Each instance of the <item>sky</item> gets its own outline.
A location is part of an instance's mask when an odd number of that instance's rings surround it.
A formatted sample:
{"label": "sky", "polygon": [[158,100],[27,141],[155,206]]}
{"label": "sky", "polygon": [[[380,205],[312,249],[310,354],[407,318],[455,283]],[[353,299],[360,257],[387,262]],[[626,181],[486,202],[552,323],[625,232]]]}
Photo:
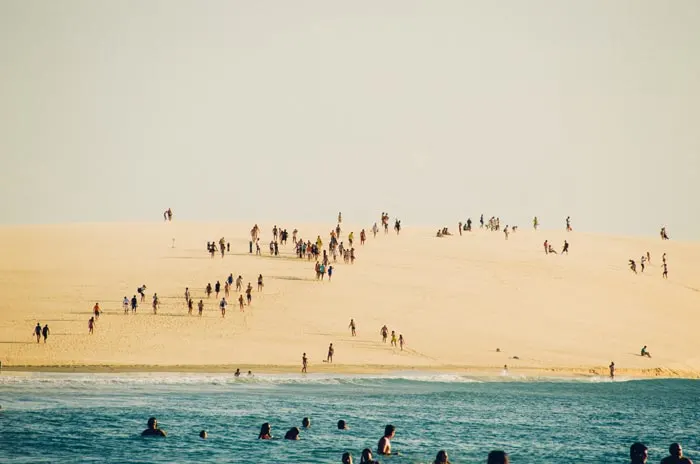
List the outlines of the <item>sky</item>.
{"label": "sky", "polygon": [[350,222],[371,223],[384,211],[401,218],[403,225],[446,226],[483,214],[500,216],[502,223],[529,227],[535,214],[544,228],[564,228],[564,217],[571,216],[573,229],[610,234],[655,235],[664,224],[673,238],[700,239],[697,186],[700,179],[700,2],[696,0],[479,1],[461,0],[247,1],[121,0],[0,0],[0,224],[162,220],[163,209],[172,208],[178,221],[333,222],[339,210]]}

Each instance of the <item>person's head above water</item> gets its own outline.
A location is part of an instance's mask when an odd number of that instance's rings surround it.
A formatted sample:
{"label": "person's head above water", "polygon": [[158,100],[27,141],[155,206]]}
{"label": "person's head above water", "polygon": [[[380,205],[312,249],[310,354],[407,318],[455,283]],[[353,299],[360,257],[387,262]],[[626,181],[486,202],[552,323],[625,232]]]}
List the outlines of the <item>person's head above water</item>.
{"label": "person's head above water", "polygon": [[266,422],[262,424],[259,436],[258,438],[261,439],[268,439],[272,438],[271,433],[271,428],[270,424]]}
{"label": "person's head above water", "polygon": [[141,435],[144,436],[161,436],[166,437],[166,432],[158,428],[158,423],[156,417],[150,417],[147,422],[147,429],[144,430]]}
{"label": "person's head above water", "polygon": [[288,440],[298,440],[299,438],[300,431],[298,427],[291,427],[286,433],[284,438]]}
{"label": "person's head above water", "polygon": [[337,426],[338,430],[347,430],[348,428],[346,421],[341,419],[341,420],[338,421]]}
{"label": "person's head above water", "polygon": [[683,455],[682,448],[680,444],[678,443],[672,443],[669,447],[669,451],[670,455],[676,458],[680,459]]}
{"label": "person's head above water", "polygon": [[386,425],[385,428],[384,437],[391,438],[393,438],[395,434],[395,426],[394,426],[390,424],[388,425]]}
{"label": "person's head above water", "polygon": [[349,452],[345,452],[342,456],[342,464],[353,464],[353,461],[352,456]]}
{"label": "person's head above water", "polygon": [[304,417],[302,420],[302,426],[305,428],[309,428],[311,424],[311,422],[309,418],[308,417]]}
{"label": "person's head above water", "polygon": [[437,454],[435,460],[434,459],[434,464],[450,464],[448,458],[447,452],[444,450],[440,450]]}
{"label": "person's head above water", "polygon": [[504,451],[496,450],[492,451],[488,454],[487,460],[487,464],[509,464],[509,457]]}
{"label": "person's head above water", "polygon": [[201,430],[199,434],[199,437],[202,439],[207,439],[208,435],[206,431],[207,430]]}
{"label": "person's head above water", "polygon": [[643,443],[635,442],[630,447],[630,460],[631,464],[646,464],[648,457],[648,451],[647,447]]}
{"label": "person's head above water", "polygon": [[374,463],[372,451],[368,448],[364,448],[362,452],[361,457],[360,464],[369,463]]}

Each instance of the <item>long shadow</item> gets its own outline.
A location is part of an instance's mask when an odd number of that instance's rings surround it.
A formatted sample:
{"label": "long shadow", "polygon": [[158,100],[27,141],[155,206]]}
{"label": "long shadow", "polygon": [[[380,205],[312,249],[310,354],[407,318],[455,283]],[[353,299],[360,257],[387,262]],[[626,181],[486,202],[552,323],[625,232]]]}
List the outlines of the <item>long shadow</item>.
{"label": "long shadow", "polygon": [[14,341],[0,341],[0,344],[39,344],[41,343],[32,342]]}

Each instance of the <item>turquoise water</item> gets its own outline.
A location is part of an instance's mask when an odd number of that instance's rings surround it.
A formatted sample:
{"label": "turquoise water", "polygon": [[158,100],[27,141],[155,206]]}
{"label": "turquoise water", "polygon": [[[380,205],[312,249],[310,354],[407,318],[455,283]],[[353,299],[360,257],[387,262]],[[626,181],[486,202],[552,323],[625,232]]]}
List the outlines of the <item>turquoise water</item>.
{"label": "turquoise water", "polygon": [[[687,455],[700,461],[700,382],[685,380],[604,381],[600,379],[560,380],[513,378],[476,379],[453,375],[335,376],[256,376],[251,379],[222,374],[30,374],[2,373],[0,377],[0,461],[5,462],[244,462],[267,463],[340,463],[342,452],[351,451],[357,462],[363,447],[375,449],[385,424],[394,424],[398,430],[392,446],[403,455],[381,458],[381,463],[431,463],[439,449],[447,450],[453,463],[483,463],[490,449],[505,449],[514,463],[627,463],[628,446],[638,439],[650,446],[650,462],[659,462],[672,441],[681,441]],[[274,436],[282,438],[289,427],[299,426],[304,415],[312,419],[312,428],[302,431],[300,442],[256,440],[262,422],[271,422]],[[161,427],[169,433],[166,439],[140,438],[148,416],[157,416]],[[336,429],[337,420],[345,418],[351,429],[342,433]],[[197,437],[201,428],[210,432],[206,442]]]}

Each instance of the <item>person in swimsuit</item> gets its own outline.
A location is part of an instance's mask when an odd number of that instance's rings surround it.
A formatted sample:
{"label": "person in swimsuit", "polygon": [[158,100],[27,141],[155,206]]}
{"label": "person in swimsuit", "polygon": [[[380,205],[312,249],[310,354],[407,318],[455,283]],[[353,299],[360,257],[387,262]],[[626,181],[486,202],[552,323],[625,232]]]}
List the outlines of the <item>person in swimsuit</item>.
{"label": "person in swimsuit", "polygon": [[291,427],[286,433],[284,439],[289,440],[299,440],[299,437],[300,431],[298,427]]}
{"label": "person in swimsuit", "polygon": [[38,343],[40,343],[42,328],[39,322],[37,322],[37,324],[34,330],[34,335],[36,336],[37,342]]}
{"label": "person in swimsuit", "polygon": [[257,288],[259,292],[263,290],[264,285],[263,282],[263,277],[261,273],[258,277],[257,282]]}
{"label": "person in swimsuit", "polygon": [[207,298],[211,298],[210,297],[212,293],[212,288],[211,283],[208,283],[205,289],[206,295],[207,293]]}
{"label": "person in swimsuit", "polygon": [[99,319],[100,311],[99,302],[98,302],[94,305],[93,310],[95,318],[95,319]]}
{"label": "person in swimsuit", "polygon": [[647,446],[641,443],[637,442],[631,445],[630,450],[630,464],[646,464],[648,459],[648,450]]}
{"label": "person in swimsuit", "polygon": [[239,302],[239,306],[240,312],[244,312],[244,298],[242,294],[241,293],[238,300]]}
{"label": "person in swimsuit", "polygon": [[692,464],[692,461],[688,458],[683,456],[683,451],[681,445],[678,443],[672,443],[669,448],[669,454],[671,455],[665,458],[661,461],[661,464]]}
{"label": "person in swimsuit", "polygon": [[201,317],[203,313],[204,305],[203,300],[200,299],[200,301],[198,304],[198,315]]}
{"label": "person in swimsuit", "polygon": [[302,358],[302,368],[301,372],[303,373],[307,373],[308,359],[305,352],[304,351]]}
{"label": "person in swimsuit", "polygon": [[45,343],[46,343],[48,335],[49,335],[50,331],[48,326],[47,324],[43,327],[42,332],[42,334],[44,342]]}
{"label": "person in swimsuit", "polygon": [[487,464],[508,464],[510,463],[508,454],[503,451],[497,450],[496,451],[492,451],[488,454],[487,459]]}
{"label": "person in swimsuit", "polygon": [[252,286],[250,282],[249,281],[246,291],[246,295],[247,303],[250,307],[251,304],[252,298]]}
{"label": "person in swimsuit", "polygon": [[124,295],[123,304],[124,314],[128,314],[129,310],[130,303],[129,299],[125,296]]}
{"label": "person in swimsuit", "polygon": [[356,326],[353,318],[351,318],[349,326],[348,326],[351,330],[351,336],[355,337],[356,335]]}
{"label": "person in swimsuit", "polygon": [[221,285],[219,281],[217,281],[214,287],[215,293],[215,297],[217,300],[221,289]]}
{"label": "person in swimsuit", "polygon": [[154,314],[157,314],[157,310],[159,305],[159,299],[157,295],[157,293],[154,293],[152,306]]}
{"label": "person in swimsuit", "polygon": [[272,439],[271,430],[271,428],[270,424],[266,422],[266,423],[262,424],[260,433],[258,439],[265,440]]}
{"label": "person in swimsuit", "polygon": [[89,334],[93,334],[94,332],[95,321],[94,317],[91,317],[89,320],[88,324],[89,330]]}
{"label": "person in swimsuit", "polygon": [[392,330],[391,335],[391,346],[397,347],[397,340],[396,336],[395,331]]}
{"label": "person in swimsuit", "polygon": [[667,265],[664,261],[663,266],[663,270],[662,277],[665,279],[669,278],[668,277]]}
{"label": "person in swimsuit", "polygon": [[353,459],[351,453],[347,452],[345,452],[344,454],[343,452],[341,463],[344,464],[353,464]]}
{"label": "person in swimsuit", "polygon": [[144,430],[141,434],[141,436],[166,437],[166,432],[158,427],[157,420],[154,416],[148,419],[148,428]]}
{"label": "person in swimsuit", "polygon": [[610,366],[609,364],[610,378],[613,379],[614,379],[615,371],[615,363],[613,362],[611,362]]}
{"label": "person in swimsuit", "polygon": [[385,344],[388,336],[388,329],[386,325],[385,325],[381,328],[380,332],[382,336],[382,340]]}
{"label": "person in swimsuit", "polygon": [[401,333],[399,336],[399,343],[401,351],[403,351],[403,347],[405,343],[405,341]]}
{"label": "person in swimsuit", "polygon": [[191,298],[187,301],[188,311],[188,315],[192,315],[193,309],[193,301]]}
{"label": "person in swimsuit", "polygon": [[433,464],[450,464],[449,460],[448,459],[448,455],[446,451],[444,450],[440,450],[437,454]]}
{"label": "person in swimsuit", "polygon": [[326,362],[331,363],[333,362],[333,358],[334,350],[333,345],[334,344],[330,343],[328,350]]}
{"label": "person in swimsuit", "polygon": [[199,434],[199,437],[202,439],[206,440],[208,437],[206,430],[201,430]]}
{"label": "person in swimsuit", "polygon": [[304,417],[302,420],[302,427],[306,429],[309,429],[311,425],[311,421],[310,421],[309,417]]}
{"label": "person in swimsuit", "polygon": [[385,426],[384,436],[379,440],[378,445],[378,455],[392,455],[391,446],[391,439],[393,439],[395,435],[395,427],[390,424]]}

